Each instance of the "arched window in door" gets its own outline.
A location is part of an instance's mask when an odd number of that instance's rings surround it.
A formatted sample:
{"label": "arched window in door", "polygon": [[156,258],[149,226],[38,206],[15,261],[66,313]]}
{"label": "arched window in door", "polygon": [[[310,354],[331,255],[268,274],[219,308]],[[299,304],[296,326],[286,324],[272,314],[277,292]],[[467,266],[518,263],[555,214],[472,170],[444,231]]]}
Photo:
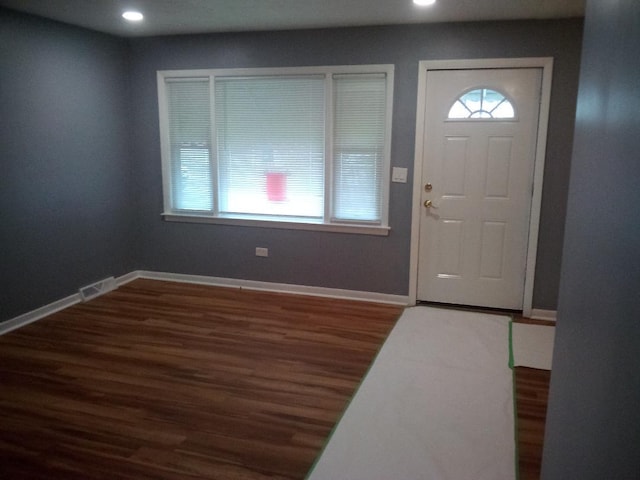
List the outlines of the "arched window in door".
{"label": "arched window in door", "polygon": [[513,105],[506,96],[495,90],[487,88],[478,88],[469,91],[458,97],[451,107],[448,114],[448,119],[511,119],[515,118],[515,110]]}

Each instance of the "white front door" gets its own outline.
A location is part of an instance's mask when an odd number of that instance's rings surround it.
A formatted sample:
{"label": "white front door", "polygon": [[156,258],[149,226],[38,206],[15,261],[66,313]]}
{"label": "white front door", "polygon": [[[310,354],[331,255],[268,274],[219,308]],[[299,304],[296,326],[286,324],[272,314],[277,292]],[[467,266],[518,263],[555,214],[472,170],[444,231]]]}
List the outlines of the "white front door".
{"label": "white front door", "polygon": [[433,70],[427,71],[423,140],[421,213],[419,225],[417,300],[510,309],[522,309],[526,266],[542,72],[541,68],[504,68],[500,69]]}

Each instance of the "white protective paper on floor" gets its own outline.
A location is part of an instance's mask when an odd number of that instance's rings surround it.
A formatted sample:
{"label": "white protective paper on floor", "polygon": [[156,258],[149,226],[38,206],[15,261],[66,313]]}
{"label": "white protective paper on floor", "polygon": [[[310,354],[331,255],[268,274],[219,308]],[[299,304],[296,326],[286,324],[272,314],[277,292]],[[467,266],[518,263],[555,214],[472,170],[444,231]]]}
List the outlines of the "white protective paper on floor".
{"label": "white protective paper on floor", "polygon": [[521,366],[540,369],[551,370],[555,330],[555,326],[548,326],[513,323],[512,328],[512,344],[514,360],[514,366]]}
{"label": "white protective paper on floor", "polygon": [[315,480],[514,480],[516,471],[513,387],[512,371],[509,367],[509,317],[419,306],[406,309],[389,336],[314,467],[307,478]]}

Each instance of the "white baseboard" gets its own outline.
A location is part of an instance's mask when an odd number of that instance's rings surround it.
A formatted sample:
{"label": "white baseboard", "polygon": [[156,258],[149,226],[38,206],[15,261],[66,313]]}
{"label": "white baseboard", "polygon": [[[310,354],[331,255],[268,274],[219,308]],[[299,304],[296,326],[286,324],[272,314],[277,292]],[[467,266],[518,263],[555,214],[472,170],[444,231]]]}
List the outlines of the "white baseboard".
{"label": "white baseboard", "polygon": [[289,284],[226,278],[161,272],[143,271],[137,271],[138,278],[143,278],[167,281],[173,281],[225,287],[293,294],[373,302],[407,306],[409,301],[408,296],[359,291]]}
{"label": "white baseboard", "polygon": [[119,287],[139,278],[140,278],[140,271],[133,271],[117,278],[116,279],[116,285]]}
{"label": "white baseboard", "polygon": [[557,317],[557,310],[532,309],[530,317],[531,319],[551,321],[555,322]]}
{"label": "white baseboard", "polygon": [[81,302],[81,298],[79,294],[75,294],[59,300],[58,300],[34,310],[21,315],[12,319],[0,323],[0,335],[2,335],[43,318],[73,305]]}
{"label": "white baseboard", "polygon": [[[367,292],[277,283],[194,275],[146,271],[133,271],[115,279],[116,285],[119,287],[139,278],[181,282],[235,288],[314,296],[400,305],[404,306],[408,305],[408,296],[385,294],[373,292]],[[58,300],[9,320],[0,323],[0,335],[4,334],[41,319],[56,312],[80,302],[82,298],[78,293],[68,297]]]}
{"label": "white baseboard", "polygon": [[[127,284],[136,279],[141,278],[235,288],[322,297],[391,304],[405,306],[409,305],[409,296],[360,291],[298,285],[216,277],[139,270],[128,273],[115,279],[117,287]],[[79,294],[74,294],[9,320],[0,323],[0,335],[4,334],[38,320],[82,301]],[[532,309],[529,318],[556,322],[557,310]]]}

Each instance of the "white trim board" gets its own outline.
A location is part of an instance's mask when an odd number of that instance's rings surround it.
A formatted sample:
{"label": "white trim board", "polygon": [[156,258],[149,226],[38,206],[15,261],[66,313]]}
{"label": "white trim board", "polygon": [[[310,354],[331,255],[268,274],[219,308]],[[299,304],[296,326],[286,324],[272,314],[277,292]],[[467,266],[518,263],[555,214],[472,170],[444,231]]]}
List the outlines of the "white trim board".
{"label": "white trim board", "polygon": [[[19,328],[27,325],[69,307],[81,302],[82,300],[80,293],[77,293],[58,300],[0,323],[0,335],[2,335]],[[115,279],[116,284],[116,288],[138,278],[137,272],[131,272]]]}
{"label": "white trim board", "polygon": [[417,292],[419,240],[420,204],[424,136],[427,70],[445,70],[491,68],[542,68],[542,81],[538,127],[538,135],[535,154],[534,180],[531,208],[523,303],[523,316],[530,317],[532,312],[533,291],[537,251],[542,191],[551,90],[553,63],[553,57],[533,57],[527,58],[478,59],[420,61],[417,96],[417,110],[415,143],[413,199],[410,253],[409,303],[415,305],[417,300]]}
{"label": "white trim board", "polygon": [[[132,271],[115,279],[118,287],[139,278],[200,284],[205,285],[284,293],[331,298],[391,304],[404,306],[408,305],[408,296],[349,290],[257,281],[172,273],[147,271]],[[36,321],[73,305],[81,302],[81,296],[77,293],[0,323],[0,335],[4,334]]]}
{"label": "white trim board", "polygon": [[512,322],[512,341],[513,363],[514,367],[521,366],[538,369],[551,370],[552,366],[553,353],[555,333],[555,326],[539,325],[534,325]]}
{"label": "white trim board", "polygon": [[289,284],[217,277],[147,271],[138,271],[138,278],[143,278],[168,281],[173,281],[234,288],[243,288],[254,290],[293,294],[371,302],[392,304],[406,306],[408,302],[408,296],[349,290]]}
{"label": "white trim board", "polygon": [[59,311],[81,302],[80,294],[74,294],[41,307],[8,320],[0,323],[0,335],[8,333],[14,330],[27,325],[48,316]]}
{"label": "white trim board", "polygon": [[532,309],[530,314],[528,318],[539,320],[551,321],[555,322],[557,318],[557,311],[553,310],[536,309]]}

